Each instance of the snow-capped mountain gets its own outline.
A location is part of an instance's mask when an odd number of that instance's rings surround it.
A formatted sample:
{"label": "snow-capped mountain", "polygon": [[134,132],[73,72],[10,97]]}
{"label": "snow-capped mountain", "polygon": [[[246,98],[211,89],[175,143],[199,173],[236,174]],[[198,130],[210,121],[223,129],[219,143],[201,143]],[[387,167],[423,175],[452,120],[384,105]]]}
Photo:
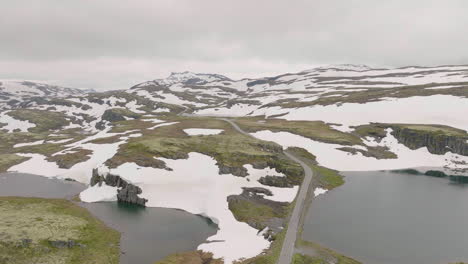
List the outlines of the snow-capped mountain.
{"label": "snow-capped mountain", "polygon": [[390,98],[402,98],[416,96],[427,96],[441,94],[467,96],[468,78],[468,66],[410,67],[391,69],[375,69],[362,65],[333,65],[328,67],[320,67],[296,73],[290,73],[277,76],[252,79],[232,80],[224,76],[192,73],[188,72],[171,74],[168,78],[142,83],[132,88],[129,92],[157,101],[185,106],[195,110],[200,114],[252,115],[261,113],[265,109],[276,106],[285,109],[318,105],[342,104],[347,102],[362,103],[384,100]]}
{"label": "snow-capped mountain", "polygon": [[8,80],[0,80],[0,90],[2,93],[19,96],[21,97],[26,96],[43,96],[60,97],[64,97],[81,95],[94,91],[89,89],[85,90],[73,88],[69,88],[53,85],[28,81]]}
{"label": "snow-capped mountain", "polygon": [[[468,111],[468,66],[410,67],[391,69],[377,69],[361,65],[333,65],[270,77],[236,80],[217,74],[204,74],[188,72],[172,73],[169,77],[140,83],[126,90],[90,93],[86,91],[27,82],[2,82],[0,98],[0,148],[7,154],[8,170],[34,174],[39,167],[44,176],[75,180],[87,184],[99,178],[99,173],[111,172],[141,189],[148,206],[177,208],[209,217],[220,225],[217,234],[198,248],[224,258],[229,263],[236,259],[253,257],[263,252],[270,244],[263,234],[270,231],[270,226],[251,225],[235,218],[228,204],[239,199],[250,198],[252,193],[244,192],[248,189],[268,190],[256,198],[283,203],[292,202],[299,187],[274,186],[260,182],[265,177],[285,177],[296,170],[286,164],[281,150],[291,147],[306,150],[320,166],[340,171],[386,170],[432,166],[449,169],[455,173],[468,172],[468,120],[465,115]],[[99,184],[90,187],[79,196],[83,201],[90,202],[118,200],[119,187]],[[237,126],[232,127],[215,116],[241,117],[231,120]],[[243,137],[236,128],[241,127],[253,137]],[[246,240],[256,247],[244,247]],[[273,228],[281,229],[274,220]],[[213,193],[211,186],[219,190]]]}
{"label": "snow-capped mountain", "polygon": [[73,88],[69,88],[53,85],[43,83],[39,83],[30,81],[8,80],[0,80],[0,109],[4,109],[8,108],[7,104],[10,104],[10,107],[14,107],[15,103],[19,103],[34,97],[65,98],[75,96],[83,96],[94,91],[90,89],[86,90],[79,89]]}
{"label": "snow-capped mountain", "polygon": [[[173,73],[165,79],[158,79],[141,83],[127,90],[96,93],[90,93],[86,91],[24,81],[0,81],[0,109],[30,108],[55,111],[59,111],[69,116],[78,118],[92,127],[97,124],[106,109],[115,107],[126,108],[138,113],[152,113],[181,112],[205,115],[246,116],[279,116],[294,120],[320,120],[343,123],[349,113],[361,116],[369,116],[373,113],[362,114],[361,110],[353,112],[364,104],[376,104],[375,109],[379,109],[380,105],[388,105],[396,109],[406,109],[399,103],[409,101],[403,105],[422,104],[421,115],[410,115],[400,114],[402,122],[418,122],[417,118],[410,119],[405,117],[418,116],[422,117],[426,111],[426,104],[436,105],[444,103],[445,107],[441,111],[441,117],[445,109],[454,108],[450,111],[462,111],[465,100],[468,96],[468,66],[410,67],[391,69],[377,69],[362,65],[345,65],[320,67],[295,73],[289,73],[276,76],[251,79],[232,80],[224,75],[187,72]],[[436,118],[433,123],[440,123],[439,119],[444,119],[442,124],[453,125],[459,121],[446,121],[457,117],[453,114],[451,118]],[[384,106],[381,113],[374,109],[375,117],[365,120],[369,123],[382,114],[381,119],[385,121]],[[468,126],[459,125],[459,128],[466,129]],[[414,109],[408,108],[407,111],[417,111]],[[395,122],[393,117],[387,121]]]}

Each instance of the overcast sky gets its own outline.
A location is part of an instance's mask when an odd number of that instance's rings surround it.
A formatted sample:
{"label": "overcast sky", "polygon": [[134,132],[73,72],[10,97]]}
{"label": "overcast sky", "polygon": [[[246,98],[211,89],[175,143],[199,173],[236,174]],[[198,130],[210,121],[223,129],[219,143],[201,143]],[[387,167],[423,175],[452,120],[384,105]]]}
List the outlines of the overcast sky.
{"label": "overcast sky", "polygon": [[309,0],[299,1],[267,0],[263,1],[245,0],[77,0],[0,0],[0,79],[16,79],[39,80],[67,86],[102,90],[127,88],[137,83],[167,76],[170,72],[187,70],[197,72],[220,73],[232,78],[255,77],[304,70],[318,65],[342,63],[366,64],[374,66],[438,65],[447,64],[468,64],[468,0],[395,0],[387,1],[365,0]]}

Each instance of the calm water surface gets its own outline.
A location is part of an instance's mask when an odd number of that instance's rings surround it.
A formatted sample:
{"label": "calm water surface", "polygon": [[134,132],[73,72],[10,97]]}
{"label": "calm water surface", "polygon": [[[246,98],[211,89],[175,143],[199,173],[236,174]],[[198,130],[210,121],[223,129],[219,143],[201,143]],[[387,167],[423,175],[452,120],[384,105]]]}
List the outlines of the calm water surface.
{"label": "calm water surface", "polygon": [[412,175],[390,172],[345,172],[346,184],[314,200],[307,216],[303,234],[305,240],[313,241],[352,257],[365,263],[376,264],[437,264],[468,260],[468,229],[464,227],[468,222],[468,185],[459,185],[451,183],[448,179],[417,175]]}
{"label": "calm water surface", "polygon": [[[101,203],[79,203],[94,215],[111,227],[121,232],[121,251],[123,251],[120,262],[124,264],[151,264],[172,253],[195,250],[198,245],[202,243],[210,236],[216,233],[217,226],[205,218],[179,210],[163,208],[144,208],[119,204],[115,202],[105,202]],[[0,174],[0,196],[19,196],[53,198],[70,198],[86,188],[83,184],[70,182],[33,175],[17,173]]]}

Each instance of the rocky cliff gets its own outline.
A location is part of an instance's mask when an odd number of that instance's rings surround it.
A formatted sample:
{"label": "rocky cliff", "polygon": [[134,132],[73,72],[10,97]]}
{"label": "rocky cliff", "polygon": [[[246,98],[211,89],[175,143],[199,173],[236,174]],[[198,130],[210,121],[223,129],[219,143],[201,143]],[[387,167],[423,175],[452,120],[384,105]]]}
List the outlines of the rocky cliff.
{"label": "rocky cliff", "polygon": [[443,154],[450,152],[466,156],[468,156],[468,135],[459,134],[457,135],[442,132],[442,130],[428,131],[413,129],[407,127],[395,126],[391,126],[392,130],[392,135],[396,137],[398,141],[413,150],[423,147],[427,147],[428,151],[433,154]]}
{"label": "rocky cliff", "polygon": [[116,192],[118,192],[117,196],[118,202],[134,204],[142,206],[145,206],[147,199],[142,198],[137,196],[143,192],[140,187],[134,185],[127,182],[117,175],[109,174],[103,176],[99,174],[97,169],[93,169],[92,176],[90,181],[90,185],[93,186],[97,184],[100,186],[104,183],[109,186],[121,188]]}

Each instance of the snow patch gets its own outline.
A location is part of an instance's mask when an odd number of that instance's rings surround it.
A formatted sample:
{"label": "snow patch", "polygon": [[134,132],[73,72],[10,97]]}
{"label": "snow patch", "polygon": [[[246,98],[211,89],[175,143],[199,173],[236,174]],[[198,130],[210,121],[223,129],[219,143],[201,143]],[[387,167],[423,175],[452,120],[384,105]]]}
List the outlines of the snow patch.
{"label": "snow patch", "polygon": [[[426,147],[415,150],[412,150],[401,144],[397,140],[391,133],[391,129],[387,129],[387,136],[378,143],[373,141],[364,142],[369,146],[383,146],[388,147],[390,151],[396,154],[399,157],[395,159],[379,159],[364,156],[360,153],[354,154],[337,149],[345,146],[336,144],[329,144],[313,140],[287,132],[273,132],[265,130],[251,134],[257,138],[264,140],[276,142],[284,147],[296,146],[304,148],[317,157],[317,162],[324,167],[330,168],[341,171],[363,171],[400,169],[414,167],[426,167],[430,166],[437,167],[447,167],[455,169],[461,169],[468,166],[462,164],[464,160],[468,165],[468,157],[448,152],[444,155],[440,155],[430,154]],[[361,148],[364,146],[350,146],[353,147]]]}
{"label": "snow patch", "polygon": [[[1,113],[0,114],[0,130],[7,130],[9,134],[10,133],[16,130],[20,130],[22,132],[28,132],[28,129],[31,128],[36,127],[36,125],[26,120],[26,121],[16,119],[12,117],[7,114],[9,112],[3,112]],[[2,123],[7,125],[1,126]]]}
{"label": "snow patch", "polygon": [[43,144],[44,142],[44,140],[40,140],[38,141],[27,143],[19,143],[14,145],[13,148],[17,148],[25,146],[30,146]]}
{"label": "snow patch", "polygon": [[327,189],[319,188],[315,188],[314,193],[314,197],[316,197],[322,194],[324,194],[328,191]]}
{"label": "snow patch", "polygon": [[202,135],[216,135],[221,133],[225,130],[221,129],[205,129],[191,128],[189,129],[183,129],[183,131],[187,134],[191,136]]}
{"label": "snow patch", "polygon": [[133,163],[125,163],[114,169],[108,169],[103,167],[103,171],[118,175],[128,182],[138,186],[142,189],[141,197],[148,199],[146,206],[155,207],[178,208],[196,214],[207,216],[218,225],[219,229],[217,233],[208,239],[209,243],[201,244],[198,249],[214,253],[215,258],[223,257],[226,263],[230,263],[241,258],[248,258],[256,256],[269,247],[270,243],[257,233],[259,232],[245,223],[237,221],[228,207],[227,196],[242,194],[242,187],[262,187],[272,190],[273,196],[264,198],[281,201],[293,201],[299,187],[289,188],[277,188],[263,185],[258,182],[258,178],[268,175],[285,176],[270,168],[262,169],[255,169],[250,165],[245,165],[250,175],[244,178],[231,175],[221,175],[214,159],[203,154],[191,152],[188,159],[175,160],[160,158],[172,171],[147,167],[141,167]]}
{"label": "snow patch", "polygon": [[117,192],[118,188],[110,186],[104,184],[101,186],[96,185],[88,188],[80,193],[79,197],[80,197],[81,201],[89,203],[101,201],[116,201],[117,199]]}

